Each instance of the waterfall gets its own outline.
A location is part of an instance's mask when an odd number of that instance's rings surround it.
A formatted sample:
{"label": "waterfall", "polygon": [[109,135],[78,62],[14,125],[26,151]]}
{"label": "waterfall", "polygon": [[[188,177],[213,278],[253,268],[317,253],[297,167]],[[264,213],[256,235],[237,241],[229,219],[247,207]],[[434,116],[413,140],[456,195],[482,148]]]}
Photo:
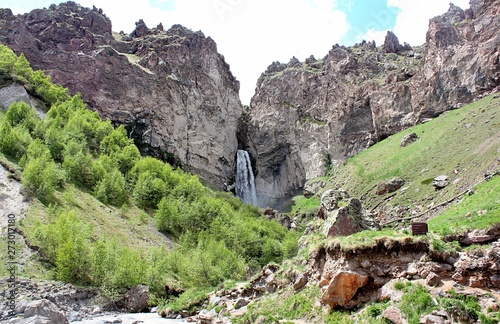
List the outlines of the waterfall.
{"label": "waterfall", "polygon": [[236,182],[236,196],[240,198],[244,203],[255,205],[257,204],[256,192],[255,187],[254,177],[248,152],[243,150],[237,150],[237,159]]}

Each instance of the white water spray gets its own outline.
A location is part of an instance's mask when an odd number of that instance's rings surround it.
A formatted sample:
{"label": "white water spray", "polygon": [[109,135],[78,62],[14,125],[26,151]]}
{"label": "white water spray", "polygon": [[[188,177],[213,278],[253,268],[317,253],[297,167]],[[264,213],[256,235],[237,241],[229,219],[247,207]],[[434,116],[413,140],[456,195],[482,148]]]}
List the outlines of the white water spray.
{"label": "white water spray", "polygon": [[249,155],[247,151],[242,150],[238,150],[237,153],[236,188],[236,196],[240,198],[244,203],[255,205],[257,204],[254,176],[252,169]]}

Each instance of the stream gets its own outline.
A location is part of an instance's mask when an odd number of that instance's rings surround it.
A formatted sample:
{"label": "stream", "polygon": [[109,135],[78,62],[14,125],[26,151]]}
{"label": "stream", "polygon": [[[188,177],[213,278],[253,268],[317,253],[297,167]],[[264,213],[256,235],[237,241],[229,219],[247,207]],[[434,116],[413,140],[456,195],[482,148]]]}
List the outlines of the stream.
{"label": "stream", "polygon": [[137,323],[152,324],[162,324],[185,323],[187,320],[166,319],[161,317],[156,313],[115,313],[117,314],[105,315],[100,315],[96,316],[91,319],[87,319],[80,321],[75,321],[70,324],[99,324],[112,323],[133,324]]}

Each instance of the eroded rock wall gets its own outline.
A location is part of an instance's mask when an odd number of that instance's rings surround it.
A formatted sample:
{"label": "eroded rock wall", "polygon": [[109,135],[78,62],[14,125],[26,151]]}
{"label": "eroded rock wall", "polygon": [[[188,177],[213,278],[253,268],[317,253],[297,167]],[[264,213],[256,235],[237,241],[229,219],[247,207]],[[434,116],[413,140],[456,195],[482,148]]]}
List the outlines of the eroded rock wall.
{"label": "eroded rock wall", "polygon": [[218,54],[216,43],[201,32],[195,32],[176,24],[166,31],[161,24],[155,28],[149,29],[142,20],[136,23],[136,29],[129,35],[112,33],[112,22],[99,8],[88,9],[70,1],[59,5],[52,5],[47,9],[37,9],[27,14],[14,16],[9,9],[0,9],[0,42],[10,47],[18,54],[23,53],[34,68],[45,70],[55,82],[69,88],[72,93],[81,93],[84,100],[104,118],[110,119],[117,124],[124,124],[144,154],[153,155],[173,163],[181,164],[185,169],[193,172],[213,186],[222,188],[224,183],[233,181],[237,146],[236,131],[242,108],[239,98],[239,83],[233,76],[222,55]]}
{"label": "eroded rock wall", "polygon": [[253,126],[249,128],[247,146],[255,160],[257,194],[262,204],[270,204],[301,189],[306,180],[325,175],[328,169],[337,165],[376,142],[401,130],[438,115],[444,111],[460,107],[486,94],[500,90],[499,50],[500,38],[500,2],[489,0],[472,0],[470,9],[464,11],[452,4],[446,14],[431,19],[425,45],[411,48],[408,44],[401,45],[394,33],[389,33],[383,46],[377,48],[373,42],[364,42],[353,47],[334,46],[323,59],[309,58],[302,63],[293,57],[288,64],[273,62],[258,80],[256,93],[251,101],[250,120]]}

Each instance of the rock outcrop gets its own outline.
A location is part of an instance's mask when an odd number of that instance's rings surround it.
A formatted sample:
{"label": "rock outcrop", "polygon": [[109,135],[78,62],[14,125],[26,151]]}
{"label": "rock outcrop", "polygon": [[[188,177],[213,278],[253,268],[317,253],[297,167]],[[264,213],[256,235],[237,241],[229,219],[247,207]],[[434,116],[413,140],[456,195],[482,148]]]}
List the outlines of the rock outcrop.
{"label": "rock outcrop", "polygon": [[394,33],[389,33],[383,46],[377,49],[373,43],[364,42],[351,47],[335,45],[323,59],[309,58],[301,63],[294,58],[287,64],[273,62],[258,80],[256,92],[252,99],[249,112],[252,126],[248,127],[248,138],[244,144],[255,160],[256,187],[259,200],[270,204],[301,189],[306,181],[325,174],[329,168],[334,167],[378,141],[401,130],[434,117],[445,111],[459,107],[489,93],[500,90],[499,36],[500,22],[500,5],[498,1],[488,0],[472,0],[470,9],[465,11],[451,4],[447,13],[430,20],[425,46],[412,48],[406,44],[402,46]]}
{"label": "rock outcrop", "polygon": [[328,190],[321,196],[321,205],[318,213],[318,217],[324,219],[323,233],[326,237],[339,236],[347,236],[364,230],[375,229],[379,229],[380,227],[377,221],[372,216],[370,213],[362,209],[362,205],[359,199],[349,197],[349,195],[346,191],[340,190]]}
{"label": "rock outcrop", "polygon": [[0,9],[0,42],[10,47],[18,54],[23,53],[34,68],[45,70],[55,82],[69,88],[72,93],[80,93],[91,109],[98,111],[101,117],[125,126],[143,153],[152,155],[184,167],[214,186],[222,188],[225,182],[230,183],[234,176],[237,145],[236,132],[242,108],[238,95],[239,83],[232,75],[222,55],[218,54],[216,43],[201,32],[194,32],[177,24],[165,32],[162,25],[149,29],[142,20],[136,23],[136,29],[129,35],[113,33],[110,19],[97,8],[88,9],[70,1],[57,5],[52,5],[47,9],[38,9],[23,15],[13,15],[10,9]]}

